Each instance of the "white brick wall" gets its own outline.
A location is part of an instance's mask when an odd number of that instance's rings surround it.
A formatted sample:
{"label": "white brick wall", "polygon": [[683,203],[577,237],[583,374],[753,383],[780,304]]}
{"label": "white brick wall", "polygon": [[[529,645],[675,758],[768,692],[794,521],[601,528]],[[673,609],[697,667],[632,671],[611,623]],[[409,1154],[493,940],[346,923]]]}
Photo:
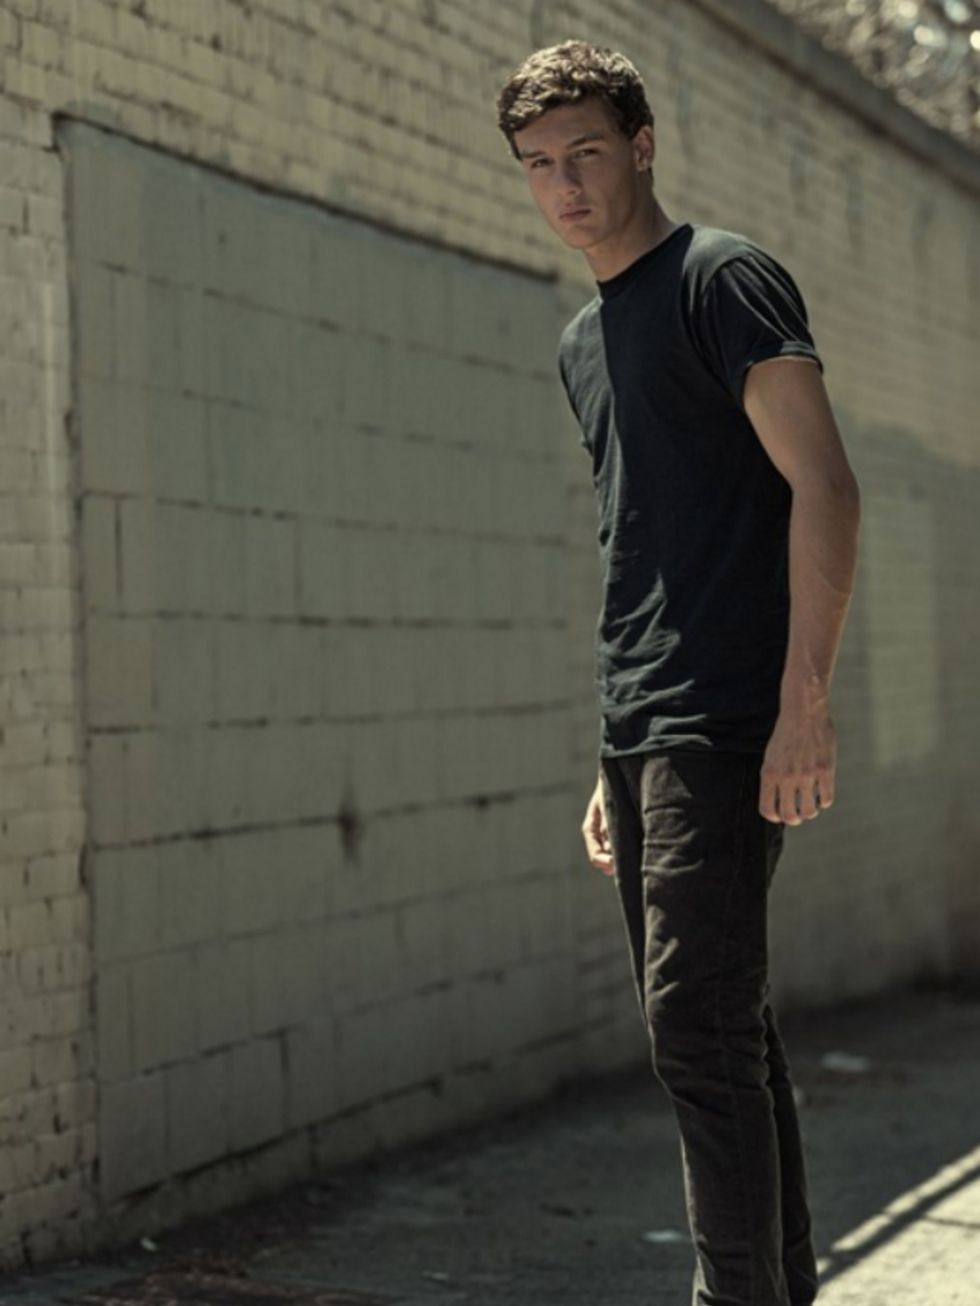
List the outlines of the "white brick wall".
{"label": "white brick wall", "polygon": [[[657,116],[657,187],[670,215],[744,230],[786,260],[807,298],[833,401],[869,505],[859,586],[836,678],[841,790],[832,818],[790,835],[775,897],[772,937],[777,1000],[813,1003],[974,962],[980,920],[979,829],[969,781],[977,734],[976,629],[977,171],[886,114],[876,128],[848,110],[848,78],[809,57],[805,75],[762,55],[739,22],[778,48],[779,21],[717,0],[544,9],[433,5],[428,22],[411,0],[356,5],[212,2],[8,0],[0,14],[0,882],[1,1259],[10,1265],[75,1249],[104,1235],[107,1205],[117,1237],[281,1183],[316,1159],[330,1165],[545,1091],[561,1072],[645,1055],[611,887],[586,867],[577,831],[596,767],[591,653],[597,598],[592,484],[550,365],[560,323],[590,289],[584,266],[545,231],[492,119],[497,82],[532,46],[576,32],[623,47],[642,66]],[[53,130],[52,113],[85,119],[160,150],[159,167],[139,167],[136,146],[105,150],[97,179]],[[336,813],[351,801],[362,825],[353,860]],[[195,189],[172,183],[190,173],[167,154],[213,168]],[[178,1173],[164,1200],[128,1195]],[[429,241],[409,246],[351,217]],[[86,225],[65,227],[66,195]],[[242,180],[267,188],[242,203]]]}
{"label": "white brick wall", "polygon": [[[552,1078],[567,1064],[573,1040],[574,961],[568,930],[535,956],[521,953],[524,884],[473,853],[500,803],[567,793],[564,687],[538,650],[559,658],[563,624],[563,468],[547,430],[554,403],[555,306],[548,286],[337,221],[73,126],[64,135],[78,328],[86,722],[89,734],[95,951],[101,967],[96,1023],[101,1082],[128,1085],[166,1118],[161,1157],[156,1133],[127,1170],[128,1135],[113,1094],[100,1112],[101,1198],[111,1204],[146,1186],[151,1168],[175,1175],[209,1158],[263,1147],[298,1128],[425,1083],[440,1083],[556,1035],[551,991],[558,968],[567,1050],[553,1054]],[[330,293],[326,327],[317,301],[285,289],[258,259],[299,244]],[[150,260],[122,228],[107,245],[96,204],[142,214],[160,197],[181,234],[147,236]],[[171,312],[173,286],[189,275],[181,249],[204,250],[183,290],[191,320],[208,319],[193,369],[179,367],[181,323]],[[464,837],[455,861],[423,839],[427,810],[458,807]],[[515,868],[560,891],[565,869],[552,844],[516,853]],[[180,1123],[180,1105],[199,1069],[211,1128]],[[363,832],[357,857],[346,864],[337,825],[342,800]],[[446,293],[438,318],[418,312],[434,284]],[[197,443],[165,437],[186,412]],[[469,1000],[491,1002],[494,1014],[470,1026]],[[400,381],[419,374],[414,403],[401,404]],[[522,316],[508,326],[506,287]],[[277,254],[292,286],[298,273]],[[532,422],[522,434],[516,404]]]}
{"label": "white brick wall", "polygon": [[[92,1096],[93,1048],[88,989],[92,978],[88,905],[79,852],[83,828],[77,702],[69,448],[64,434],[67,399],[67,281],[60,207],[62,170],[52,152],[50,120],[45,112],[0,97],[0,278],[4,281],[0,325],[4,342],[0,367],[0,912],[0,966],[3,976],[0,1024],[0,1192],[0,1259],[16,1262],[54,1247],[77,1245],[85,1211],[85,1186],[96,1151]],[[0,50],[16,37],[16,19],[0,13]]]}

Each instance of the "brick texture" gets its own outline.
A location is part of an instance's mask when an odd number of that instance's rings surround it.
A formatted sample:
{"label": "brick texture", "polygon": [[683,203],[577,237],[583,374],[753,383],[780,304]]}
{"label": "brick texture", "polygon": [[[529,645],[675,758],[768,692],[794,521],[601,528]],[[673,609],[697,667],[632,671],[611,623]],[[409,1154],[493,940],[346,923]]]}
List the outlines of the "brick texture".
{"label": "brick texture", "polygon": [[1,1262],[16,1265],[135,1234],[547,1092],[560,1077],[645,1056],[612,888],[586,866],[578,830],[596,770],[591,648],[598,599],[592,483],[553,370],[559,326],[591,291],[587,270],[546,232],[492,118],[495,87],[530,48],[577,33],[624,48],[643,70],[657,119],[657,189],[670,216],[743,230],[787,262],[806,297],[832,400],[865,495],[861,573],[834,687],[842,766],[834,813],[789,835],[773,901],[774,998],[812,1005],[975,965],[980,927],[980,825],[968,786],[978,727],[977,503],[978,166],[963,155],[955,177],[893,113],[889,132],[863,117],[845,73],[762,43],[719,2],[540,6],[361,3],[9,0],[0,13],[0,670]]}

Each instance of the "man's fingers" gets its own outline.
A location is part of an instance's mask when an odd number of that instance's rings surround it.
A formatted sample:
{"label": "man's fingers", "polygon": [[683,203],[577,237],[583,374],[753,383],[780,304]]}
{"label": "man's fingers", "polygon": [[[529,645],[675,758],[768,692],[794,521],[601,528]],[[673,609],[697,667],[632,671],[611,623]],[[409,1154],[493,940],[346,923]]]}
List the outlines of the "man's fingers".
{"label": "man's fingers", "polygon": [[802,820],[797,807],[797,786],[795,780],[785,780],[779,784],[778,795],[778,807],[781,821],[786,825],[795,826],[800,824]]}
{"label": "man's fingers", "polygon": [[812,819],[831,806],[834,797],[833,774],[830,770],[824,769],[807,776],[803,780],[794,782],[798,795],[798,806],[801,819],[806,820]]}
{"label": "man's fingers", "polygon": [[811,820],[819,814],[819,808],[816,801],[815,792],[815,780],[811,778],[798,787],[798,807],[801,820]]}
{"label": "man's fingers", "polygon": [[820,809],[830,808],[834,800],[834,776],[832,771],[828,770],[818,773],[817,785]]}
{"label": "man's fingers", "polygon": [[582,827],[582,832],[588,858],[592,865],[607,875],[615,874],[615,868],[610,841],[602,810],[597,802],[592,804]]}
{"label": "man's fingers", "polygon": [[761,777],[759,807],[760,814],[766,819],[775,823],[780,823],[781,819],[777,804],[778,787],[770,773],[763,772]]}
{"label": "man's fingers", "polygon": [[760,770],[759,812],[767,820],[793,826],[812,820],[833,803],[836,762],[836,736],[829,714],[824,710],[814,712],[791,706],[780,714],[763,758]]}
{"label": "man's fingers", "polygon": [[773,822],[795,826],[812,819],[831,806],[834,797],[833,776],[826,771],[805,777],[795,775],[776,777],[764,774],[760,786],[759,812],[764,818]]}
{"label": "man's fingers", "polygon": [[608,842],[601,842],[585,827],[583,831],[588,859],[593,866],[607,874],[613,874],[615,869],[613,857]]}

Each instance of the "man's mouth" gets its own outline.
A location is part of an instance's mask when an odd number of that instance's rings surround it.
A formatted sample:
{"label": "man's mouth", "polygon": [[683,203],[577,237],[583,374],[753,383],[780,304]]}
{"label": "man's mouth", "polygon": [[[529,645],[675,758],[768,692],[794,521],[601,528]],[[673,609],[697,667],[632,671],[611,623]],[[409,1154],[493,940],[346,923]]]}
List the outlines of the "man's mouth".
{"label": "man's mouth", "polygon": [[564,210],[559,215],[559,220],[563,222],[567,221],[571,221],[586,215],[590,210],[586,207],[578,207]]}

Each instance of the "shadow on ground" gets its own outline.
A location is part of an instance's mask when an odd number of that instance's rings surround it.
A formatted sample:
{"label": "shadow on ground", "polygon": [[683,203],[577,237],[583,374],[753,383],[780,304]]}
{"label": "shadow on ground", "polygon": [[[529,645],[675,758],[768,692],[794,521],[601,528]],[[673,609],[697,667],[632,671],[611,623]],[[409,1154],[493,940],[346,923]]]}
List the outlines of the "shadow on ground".
{"label": "shadow on ground", "polygon": [[[182,1306],[370,1306],[395,1301],[407,1306],[573,1306],[687,1306],[693,1261],[685,1223],[678,1147],[671,1110],[647,1063],[626,1075],[569,1087],[554,1100],[482,1126],[299,1186],[278,1197],[158,1237],[156,1250],[129,1248],[118,1255],[11,1280],[0,1292],[0,1305]],[[975,1104],[980,1100],[980,993],[951,988],[906,991],[837,1009],[784,1017],[782,1029],[799,1091],[824,1302],[936,1306],[980,1301],[980,1284],[953,1283],[942,1268],[948,1239],[950,1274],[957,1274],[965,1237],[971,1237],[972,1264],[980,1267],[980,1132]],[[907,1252],[889,1258],[889,1246],[928,1221],[927,1254],[943,1295],[923,1295],[924,1276],[911,1276]],[[862,1070],[833,1070],[821,1064],[828,1051],[870,1059]],[[875,1290],[848,1288],[864,1261],[875,1266]],[[956,1219],[936,1216],[939,1205],[956,1192],[962,1201]]]}

